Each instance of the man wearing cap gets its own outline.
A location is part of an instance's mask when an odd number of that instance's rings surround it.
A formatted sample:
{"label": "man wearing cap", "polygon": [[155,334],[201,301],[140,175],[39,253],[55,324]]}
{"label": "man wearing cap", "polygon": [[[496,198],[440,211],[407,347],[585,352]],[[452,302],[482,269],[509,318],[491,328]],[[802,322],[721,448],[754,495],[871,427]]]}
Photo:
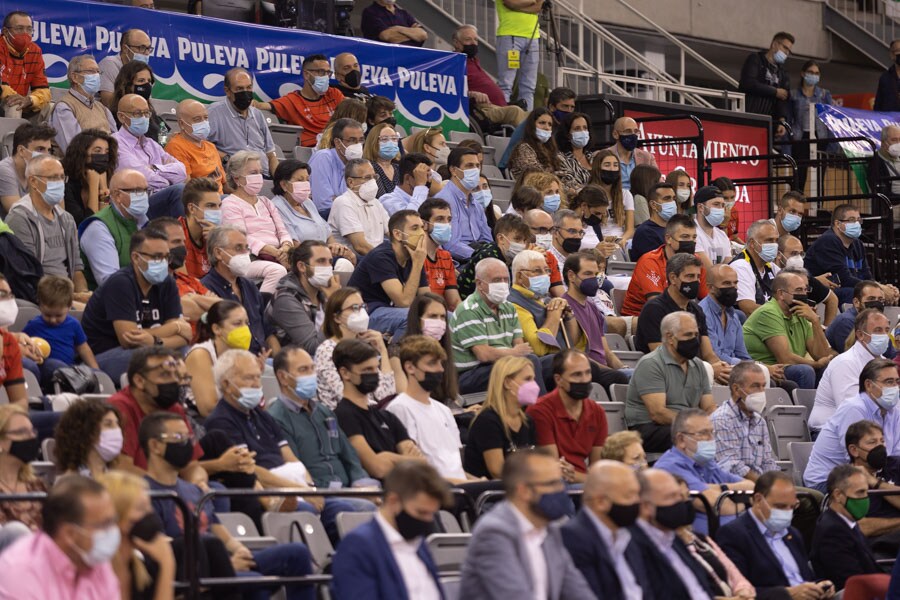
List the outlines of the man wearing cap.
{"label": "man wearing cap", "polygon": [[723,194],[717,187],[712,185],[700,188],[695,194],[697,234],[696,245],[697,254],[706,269],[710,269],[712,265],[728,261],[731,256],[731,245],[726,232],[719,228],[725,217],[725,202]]}

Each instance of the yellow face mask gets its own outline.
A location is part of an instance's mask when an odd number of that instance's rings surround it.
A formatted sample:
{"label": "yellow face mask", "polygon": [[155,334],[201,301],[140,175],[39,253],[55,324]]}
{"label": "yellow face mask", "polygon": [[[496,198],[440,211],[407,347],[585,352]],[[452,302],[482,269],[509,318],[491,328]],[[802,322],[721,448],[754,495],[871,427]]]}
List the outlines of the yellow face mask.
{"label": "yellow face mask", "polygon": [[252,337],[249,327],[250,326],[244,325],[231,330],[226,337],[226,342],[230,348],[248,350],[250,346]]}

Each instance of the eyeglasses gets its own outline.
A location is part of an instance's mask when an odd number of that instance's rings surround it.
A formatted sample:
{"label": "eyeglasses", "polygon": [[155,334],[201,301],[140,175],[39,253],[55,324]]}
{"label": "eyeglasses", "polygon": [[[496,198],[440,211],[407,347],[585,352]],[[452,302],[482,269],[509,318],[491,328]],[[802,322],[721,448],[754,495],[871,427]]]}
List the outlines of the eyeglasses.
{"label": "eyeglasses", "polygon": [[711,428],[707,430],[705,430],[694,432],[681,432],[685,435],[692,437],[700,437],[708,439],[712,439],[714,436],[714,432]]}
{"label": "eyeglasses", "polygon": [[193,434],[171,433],[161,433],[158,439],[168,442],[179,443],[193,442],[195,438]]}
{"label": "eyeglasses", "polygon": [[62,182],[67,183],[68,179],[67,175],[62,175],[42,176],[36,175],[35,177],[43,181]]}
{"label": "eyeglasses", "polygon": [[552,228],[540,227],[530,227],[531,231],[536,235],[541,234],[547,234],[551,232]]}
{"label": "eyeglasses", "polygon": [[125,189],[113,190],[113,192],[117,191],[122,192],[129,194],[146,193],[148,192],[148,188],[137,187],[139,188],[129,188]]}
{"label": "eyeglasses", "polygon": [[149,117],[153,114],[149,109],[145,111],[137,111],[130,113],[122,112],[132,118],[138,118]]}
{"label": "eyeglasses", "polygon": [[528,273],[535,273],[539,275],[551,275],[551,269],[544,267],[546,268],[526,269],[521,270]]}
{"label": "eyeglasses", "polygon": [[574,229],[571,228],[567,229],[558,229],[570,236],[577,237],[584,237],[586,231],[582,229]]}
{"label": "eyeglasses", "polygon": [[365,139],[366,138],[351,138],[347,139],[341,138],[341,141],[346,145],[351,145],[359,143],[360,144],[364,143]]}
{"label": "eyeglasses", "polygon": [[343,312],[349,310],[354,311],[352,312],[357,312],[366,308],[366,304],[354,304],[347,307],[343,308],[342,308],[340,312]]}
{"label": "eyeglasses", "polygon": [[146,45],[141,46],[127,45],[128,48],[136,52],[144,54],[149,54],[152,50],[152,46]]}
{"label": "eyeglasses", "polygon": [[146,258],[151,261],[169,261],[170,253],[161,254],[157,253],[158,254],[154,254],[146,253],[141,251],[137,251],[138,254]]}
{"label": "eyeglasses", "polygon": [[324,76],[328,76],[328,77],[332,76],[334,72],[332,70],[324,69],[306,69],[306,71],[318,77]]}
{"label": "eyeglasses", "polygon": [[861,222],[862,219],[857,217],[851,217],[853,218],[844,219],[840,219],[836,220],[839,222],[852,223],[857,223]]}

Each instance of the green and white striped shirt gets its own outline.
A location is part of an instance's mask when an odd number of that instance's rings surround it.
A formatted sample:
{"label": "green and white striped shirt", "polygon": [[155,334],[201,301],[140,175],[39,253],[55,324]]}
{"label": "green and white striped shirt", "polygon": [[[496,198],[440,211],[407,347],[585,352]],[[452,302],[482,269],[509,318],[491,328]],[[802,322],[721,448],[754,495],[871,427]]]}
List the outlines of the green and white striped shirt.
{"label": "green and white striped shirt", "polygon": [[459,305],[450,320],[450,327],[452,335],[453,358],[460,373],[480,365],[479,361],[471,350],[472,346],[483,345],[502,348],[513,348],[513,340],[524,337],[514,304],[505,302],[499,306],[496,313],[489,307],[479,292],[475,291]]}

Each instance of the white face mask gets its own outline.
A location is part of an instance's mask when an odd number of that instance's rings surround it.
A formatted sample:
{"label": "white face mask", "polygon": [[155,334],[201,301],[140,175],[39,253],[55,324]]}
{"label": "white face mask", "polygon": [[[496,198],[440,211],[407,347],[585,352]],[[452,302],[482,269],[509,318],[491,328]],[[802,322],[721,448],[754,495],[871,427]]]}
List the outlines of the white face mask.
{"label": "white face mask", "polygon": [[239,254],[232,256],[230,262],[228,263],[228,267],[234,275],[241,277],[245,277],[251,265],[251,260],[249,252],[244,254]]}
{"label": "white face mask", "polygon": [[744,399],[744,403],[747,408],[752,411],[761,414],[765,410],[766,404],[766,396],[765,392],[758,392],[756,393],[750,394]]}
{"label": "white face mask", "polygon": [[314,272],[313,276],[309,277],[309,283],[315,287],[322,288],[328,287],[331,281],[333,274],[333,266],[317,266],[313,268]]}
{"label": "white face mask", "polygon": [[0,327],[6,328],[14,324],[18,314],[18,307],[15,299],[6,300],[0,301]]}
{"label": "white face mask", "polygon": [[505,303],[509,295],[509,283],[500,282],[498,283],[489,283],[488,290],[487,299],[494,304],[499,305]]}
{"label": "white face mask", "polygon": [[676,195],[679,203],[683,203],[689,199],[691,194],[691,189],[681,188],[676,191]]}
{"label": "white face mask", "polygon": [[785,264],[785,268],[804,268],[804,259],[800,255],[796,255],[787,258]]}
{"label": "white face mask", "polygon": [[900,143],[896,143],[891,145],[887,148],[888,154],[895,159],[900,158]]}
{"label": "white face mask", "polygon": [[373,201],[377,198],[378,185],[376,180],[372,179],[362,184],[359,189],[358,192],[359,197],[367,202]]}
{"label": "white face mask", "polygon": [[367,331],[369,327],[369,315],[365,309],[360,309],[359,311],[351,313],[352,314],[347,317],[345,325],[350,331],[358,334]]}
{"label": "white face mask", "polygon": [[345,146],[344,156],[348,161],[357,159],[361,159],[363,156],[363,144],[358,143]]}
{"label": "white face mask", "polygon": [[537,234],[535,237],[535,243],[539,246],[545,250],[549,250],[549,249],[552,244],[552,234],[548,233],[549,234]]}

